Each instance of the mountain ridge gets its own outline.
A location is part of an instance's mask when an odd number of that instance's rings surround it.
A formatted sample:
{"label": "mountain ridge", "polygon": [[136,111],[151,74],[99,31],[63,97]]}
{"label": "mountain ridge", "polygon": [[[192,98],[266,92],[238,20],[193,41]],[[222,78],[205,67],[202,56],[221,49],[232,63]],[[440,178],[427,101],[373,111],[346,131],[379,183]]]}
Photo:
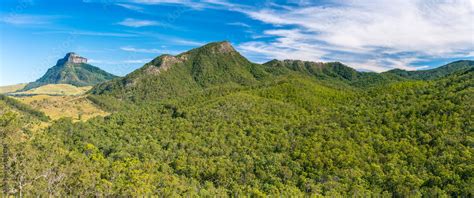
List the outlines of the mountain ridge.
{"label": "mountain ridge", "polygon": [[417,80],[430,80],[446,76],[454,72],[461,70],[468,69],[474,67],[474,61],[470,60],[459,60],[457,61],[451,62],[449,63],[436,68],[426,70],[422,70],[408,71],[400,69],[395,69],[384,72],[382,73],[388,73],[397,75],[406,78]]}
{"label": "mountain ridge", "polygon": [[[419,79],[405,74],[416,76],[412,71],[397,72],[391,71],[379,73],[371,72],[360,72],[340,62],[326,62],[328,63],[296,60],[272,60],[262,64],[253,63],[237,52],[228,41],[210,43],[174,56],[166,54],[160,55],[145,65],[123,77],[96,85],[88,92],[97,95],[111,95],[118,98],[138,100],[149,99],[161,99],[185,95],[217,85],[230,85],[245,86],[252,85],[266,79],[278,76],[292,74],[310,76],[320,80],[324,80],[355,87],[369,87],[377,84]],[[453,62],[452,65],[433,70],[429,72],[416,72],[427,76],[431,75],[441,77],[459,70],[474,67],[474,61],[467,61],[467,63],[461,61],[460,63]]]}

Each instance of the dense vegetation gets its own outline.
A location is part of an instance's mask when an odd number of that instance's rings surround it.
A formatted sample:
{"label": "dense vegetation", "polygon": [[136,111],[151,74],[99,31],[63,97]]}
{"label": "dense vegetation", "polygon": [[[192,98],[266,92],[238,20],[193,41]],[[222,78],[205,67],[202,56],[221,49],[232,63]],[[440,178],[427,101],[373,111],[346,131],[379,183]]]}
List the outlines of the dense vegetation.
{"label": "dense vegetation", "polygon": [[430,80],[414,80],[390,74],[359,73],[339,63],[318,64],[306,62],[284,61],[261,65],[250,63],[225,46],[210,45],[179,55],[186,56],[166,70],[159,70],[165,56],[161,56],[130,75],[95,87],[88,98],[104,109],[113,112],[110,116],[93,118],[86,122],[74,122],[70,119],[59,119],[43,130],[33,131],[21,126],[34,120],[25,114],[13,112],[8,105],[2,107],[3,153],[2,185],[4,194],[107,196],[137,196],[141,195],[176,196],[281,196],[304,196],[308,195],[341,196],[427,197],[448,196],[472,197],[474,193],[474,142],[473,125],[474,69],[461,67],[441,77]]}
{"label": "dense vegetation", "polygon": [[446,76],[460,70],[467,69],[474,67],[474,61],[464,60],[459,60],[461,61],[456,61],[438,68],[429,70],[409,71],[402,70],[400,69],[396,69],[385,72],[385,74],[394,74],[404,78],[419,80],[431,80]]}

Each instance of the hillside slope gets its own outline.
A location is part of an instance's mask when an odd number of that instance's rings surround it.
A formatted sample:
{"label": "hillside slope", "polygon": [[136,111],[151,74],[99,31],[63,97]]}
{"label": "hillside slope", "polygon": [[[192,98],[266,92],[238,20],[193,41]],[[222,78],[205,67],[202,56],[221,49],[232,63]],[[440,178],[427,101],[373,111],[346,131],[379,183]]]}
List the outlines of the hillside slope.
{"label": "hillside slope", "polygon": [[19,84],[3,86],[0,86],[0,94],[5,94],[15,92],[24,88],[27,84],[28,83],[23,83]]}
{"label": "hillside slope", "polygon": [[40,95],[80,95],[85,93],[93,87],[91,86],[85,86],[77,87],[73,85],[69,84],[48,84],[33,88],[26,91],[19,91],[7,94],[13,96],[21,96]]}
{"label": "hillside slope", "polygon": [[447,76],[461,70],[467,70],[474,67],[474,61],[470,60],[459,60],[433,69],[427,70],[408,71],[399,69],[397,69],[391,70],[383,73],[387,74],[391,74],[399,76],[405,78],[417,80],[431,80]]}

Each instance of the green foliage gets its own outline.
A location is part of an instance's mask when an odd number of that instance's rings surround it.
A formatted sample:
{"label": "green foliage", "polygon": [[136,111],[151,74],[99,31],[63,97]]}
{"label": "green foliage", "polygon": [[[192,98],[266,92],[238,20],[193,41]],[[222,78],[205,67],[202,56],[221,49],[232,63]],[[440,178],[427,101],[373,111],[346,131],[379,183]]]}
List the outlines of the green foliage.
{"label": "green foliage", "polygon": [[86,98],[99,108],[105,111],[110,112],[116,112],[122,110],[122,111],[127,109],[130,105],[124,102],[107,96],[99,95],[87,95]]}
{"label": "green foliage", "polygon": [[[472,195],[473,152],[472,113],[474,90],[474,71],[457,73],[435,81],[408,81],[376,86],[365,91],[331,85],[326,81],[319,81],[307,76],[281,76],[253,86],[216,86],[186,97],[138,103],[104,118],[97,117],[86,122],[73,122],[67,119],[58,120],[33,141],[37,150],[43,147],[51,149],[49,141],[56,145],[54,170],[63,175],[54,185],[44,180],[35,181],[33,185],[45,187],[27,190],[33,195],[48,195],[43,189],[54,189],[52,193],[89,196],[97,195],[110,196],[124,195],[133,196],[148,195],[171,196],[338,196],[463,196],[468,197]],[[46,153],[36,151],[37,155],[36,164]],[[98,98],[105,101],[113,98]]]}
{"label": "green foliage", "polygon": [[10,97],[0,94],[0,101],[4,102],[5,104],[10,106],[17,110],[35,117],[40,120],[43,121],[48,121],[49,119],[49,117],[42,112],[34,109],[29,106],[22,103]]}
{"label": "green foliage", "polygon": [[459,60],[461,61],[456,61],[440,67],[433,69],[427,70],[409,71],[398,69],[396,69],[385,72],[387,74],[391,74],[399,76],[404,78],[418,80],[431,80],[447,76],[454,73],[458,71],[466,70],[470,69],[474,67],[474,61],[468,60]]}

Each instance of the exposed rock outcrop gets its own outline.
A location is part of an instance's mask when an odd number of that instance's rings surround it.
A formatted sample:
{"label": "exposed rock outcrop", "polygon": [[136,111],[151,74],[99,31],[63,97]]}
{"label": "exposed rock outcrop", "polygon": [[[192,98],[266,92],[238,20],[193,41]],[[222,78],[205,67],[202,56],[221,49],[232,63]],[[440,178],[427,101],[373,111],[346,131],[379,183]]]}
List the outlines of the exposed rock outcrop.
{"label": "exposed rock outcrop", "polygon": [[82,57],[78,55],[73,52],[70,52],[69,54],[68,52],[64,58],[58,60],[57,65],[62,65],[66,63],[73,63],[77,64],[82,63],[87,63],[87,58]]}

